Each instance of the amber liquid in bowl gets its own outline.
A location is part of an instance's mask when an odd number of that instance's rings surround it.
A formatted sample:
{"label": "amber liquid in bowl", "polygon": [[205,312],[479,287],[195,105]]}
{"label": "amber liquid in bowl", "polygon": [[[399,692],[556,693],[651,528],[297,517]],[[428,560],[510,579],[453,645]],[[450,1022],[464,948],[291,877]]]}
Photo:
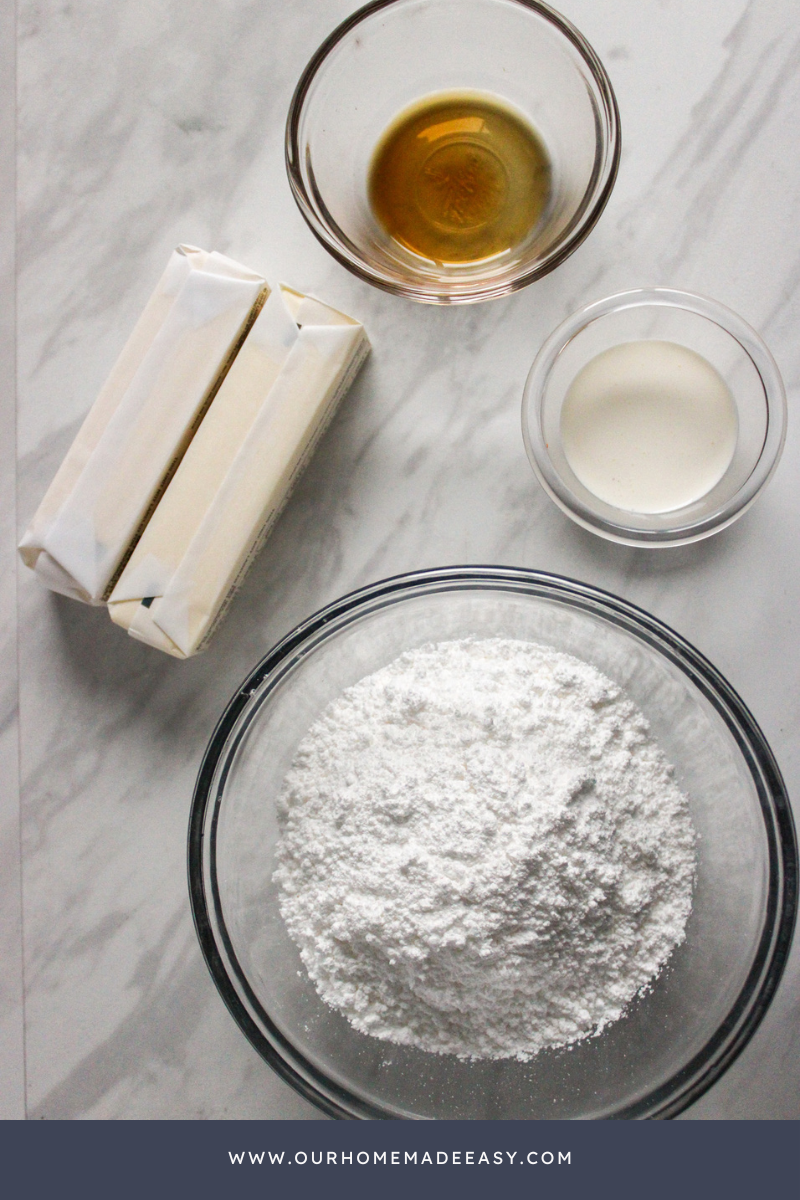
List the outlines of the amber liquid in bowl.
{"label": "amber liquid in bowl", "polygon": [[445,93],[422,100],[399,115],[384,134],[373,155],[368,185],[370,203],[376,218],[388,235],[412,252],[437,263],[465,264],[497,256],[521,244],[542,220],[550,200],[552,169],[543,142],[531,126],[499,101],[478,93]]}

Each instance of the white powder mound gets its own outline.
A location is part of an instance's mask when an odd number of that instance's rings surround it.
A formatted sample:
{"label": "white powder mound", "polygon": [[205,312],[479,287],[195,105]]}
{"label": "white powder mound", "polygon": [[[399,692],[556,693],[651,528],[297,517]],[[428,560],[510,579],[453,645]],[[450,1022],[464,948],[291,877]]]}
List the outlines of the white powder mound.
{"label": "white powder mound", "polygon": [[621,1016],[628,1003],[651,984],[683,937],[692,899],[696,842],[687,804],[642,715],[616,685],[589,664],[543,646],[508,639],[450,641],[415,649],[351,687],[329,705],[301,743],[281,793],[278,867],[281,913],[322,1000],[344,1014],[355,1029],[380,1039],[469,1059],[530,1058],[545,1047],[563,1047],[598,1032]]}

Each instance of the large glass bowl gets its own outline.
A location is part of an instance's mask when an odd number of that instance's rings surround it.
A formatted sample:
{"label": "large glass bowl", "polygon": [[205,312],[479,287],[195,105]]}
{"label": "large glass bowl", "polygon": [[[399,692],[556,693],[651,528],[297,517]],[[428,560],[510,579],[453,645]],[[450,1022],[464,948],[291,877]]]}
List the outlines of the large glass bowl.
{"label": "large glass bowl", "polygon": [[[555,268],[584,240],[602,212],[615,181],[620,157],[619,115],[611,84],[596,53],[569,21],[538,0],[376,0],[343,22],[318,49],[300,78],[289,111],[286,130],[286,158],[289,181],[300,210],[316,236],[337,260],[364,280],[395,294],[433,303],[472,303],[513,292]],[[497,256],[473,263],[447,264],[432,262],[407,250],[384,232],[371,212],[368,196],[368,177],[372,155],[384,132],[398,114],[429,94],[466,90],[490,95],[514,109],[537,130],[550,156],[553,177],[551,201],[542,221],[521,244]]]}
{"label": "large glass bowl", "polygon": [[[767,1009],[783,969],[796,915],[797,850],[790,808],[777,764],[754,719],[731,687],[700,654],[663,624],[620,599],[579,583],[532,571],[470,567],[425,572],[382,582],[346,597],[307,620],[266,656],[234,696],[211,739],[197,782],[190,824],[189,865],[191,900],[198,934],[210,971],[232,1015],[259,1053],[294,1087],[331,1116],[353,1119],[435,1119],[628,1118],[673,1116],[709,1087],[747,1043]],[[277,796],[298,744],[321,711],[340,691],[414,646],[469,636],[499,636],[541,642],[591,663],[620,684],[644,713],[688,797],[698,837],[698,875],[687,935],[648,995],[636,1000],[622,1019],[571,1049],[542,1052],[531,1061],[466,1061],[395,1045],[355,1032],[343,1016],[322,1003],[283,924],[273,878]]]}

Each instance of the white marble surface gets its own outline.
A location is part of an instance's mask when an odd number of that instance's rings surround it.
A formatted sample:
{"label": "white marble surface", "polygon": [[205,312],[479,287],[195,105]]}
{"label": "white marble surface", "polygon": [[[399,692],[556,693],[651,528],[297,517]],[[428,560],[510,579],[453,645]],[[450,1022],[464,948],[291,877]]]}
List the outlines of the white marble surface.
{"label": "white marble surface", "polygon": [[0,965],[0,1120],[24,1116],[24,1050],[23,1041],[20,840],[19,813],[16,626],[15,386],[15,300],[14,177],[15,65],[13,4],[0,4],[0,180],[4,181],[0,189]]}
{"label": "white marble surface", "polygon": [[[760,502],[736,526],[697,546],[654,554],[613,547],[572,526],[544,497],[528,468],[519,432],[519,402],[527,368],[544,335],[576,306],[627,286],[662,284],[703,291],[734,307],[763,332],[785,374],[794,418],[800,362],[797,320],[800,88],[800,15],[794,0],[562,0],[562,8],[590,38],[610,70],[620,103],[625,147],[618,185],[596,232],[559,271],[507,301],[456,310],[422,308],[373,291],[347,274],[316,244],[293,204],[282,164],[283,123],[294,81],[324,34],[355,6],[345,0],[20,0],[18,7],[18,527],[24,527],[174,244],[186,241],[222,250],[356,314],[370,330],[375,352],[324,441],[209,653],[184,664],[130,640],[100,612],[46,593],[21,568],[18,588],[25,1053],[20,1055],[15,790],[5,792],[2,827],[4,981],[0,1022],[5,1113],[33,1117],[318,1117],[264,1066],[235,1028],[205,971],[192,929],[185,880],[185,828],[196,768],[217,714],[244,674],[275,640],[310,612],[352,588],[400,571],[469,561],[529,566],[577,577],[626,596],[674,626],[714,661],[749,703],[775,749],[791,793],[800,796],[798,600],[800,596],[800,432],[793,418],[781,468]],[[800,1118],[800,958],[795,950],[778,997],[748,1051],[686,1117]],[[0,700],[0,753],[14,776],[14,692],[6,685]],[[15,659],[10,635],[2,651],[11,681]]]}

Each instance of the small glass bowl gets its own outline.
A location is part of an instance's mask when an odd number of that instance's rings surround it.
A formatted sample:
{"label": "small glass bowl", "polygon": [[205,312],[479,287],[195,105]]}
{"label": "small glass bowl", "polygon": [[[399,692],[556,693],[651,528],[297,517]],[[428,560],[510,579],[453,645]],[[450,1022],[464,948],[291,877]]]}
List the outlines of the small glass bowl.
{"label": "small glass bowl", "polygon": [[[330,1116],[347,1119],[610,1119],[672,1117],[704,1092],[746,1045],[767,1010],[785,965],[797,907],[797,848],[789,802],[776,761],[748,709],[715,668],[679,636],[642,610],[587,585],[534,571],[496,567],[451,567],[378,582],[329,606],[296,628],[258,664],[229,703],[209,743],[196,784],[189,829],[189,884],[194,921],[206,962],[227,1007],[256,1050],[283,1078]],[[644,714],[688,798],[697,837],[697,878],[686,936],[648,992],[632,1002],[623,1018],[571,1048],[543,1051],[527,1064],[513,1060],[464,1061],[365,1036],[321,1000],[282,921],[274,872],[278,825],[276,800],[300,742],[321,713],[344,689],[411,649],[431,642],[468,638],[506,637],[545,644],[589,662],[618,683]]]}
{"label": "small glass bowl", "polygon": [[[735,521],[754,501],[776,468],[785,442],[787,411],[785,390],[777,365],[760,336],[737,314],[712,299],[669,289],[658,288],[627,291],[593,303],[571,316],[550,335],[534,361],[525,386],[522,407],[522,430],[528,457],[541,484],[558,506],[575,522],[601,536],[618,543],[653,548],[684,544],[705,538]],[[637,513],[617,508],[595,496],[574,474],[565,455],[561,435],[561,411],[568,389],[580,370],[597,355],[614,346],[643,339],[677,343],[701,355],[719,372],[732,394],[738,415],[738,435],[732,461],[717,485],[691,504],[662,513]]]}
{"label": "small glass bowl", "polygon": [[[611,85],[600,60],[581,34],[563,17],[537,0],[376,0],[347,19],[326,39],[303,72],[290,106],[286,132],[286,158],[289,181],[300,210],[317,238],[339,262],[369,283],[395,294],[430,303],[469,303],[501,296],[519,289],[555,268],[582,242],[599,218],[615,182],[620,154],[619,114]],[[554,189],[546,215],[522,244],[502,254],[473,263],[440,264],[414,254],[389,237],[374,218],[368,200],[368,174],[373,153],[385,130],[399,113],[428,95],[465,90],[487,94],[514,108],[538,131],[550,155]]]}

